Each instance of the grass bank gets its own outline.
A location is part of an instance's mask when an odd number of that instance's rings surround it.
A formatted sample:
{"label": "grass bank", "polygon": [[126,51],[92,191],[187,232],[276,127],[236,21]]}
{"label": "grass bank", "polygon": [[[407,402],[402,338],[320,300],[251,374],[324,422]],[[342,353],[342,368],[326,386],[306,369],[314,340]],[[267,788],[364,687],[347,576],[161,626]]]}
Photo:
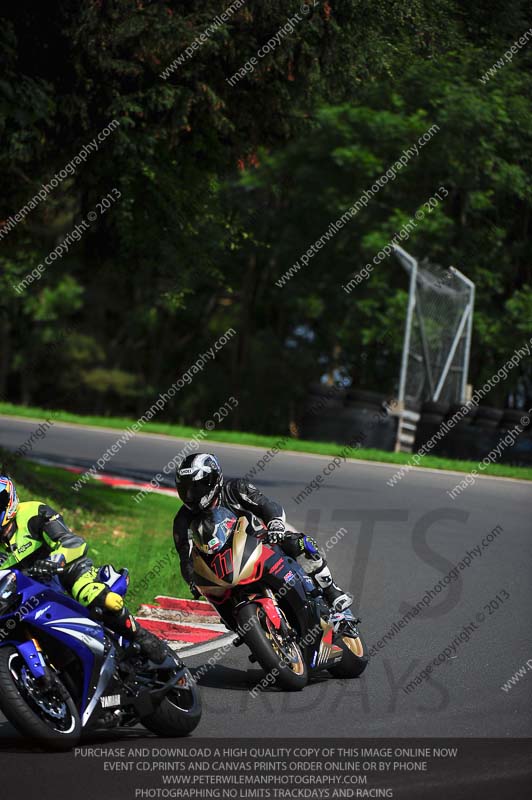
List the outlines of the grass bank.
{"label": "grass bank", "polygon": [[[214,430],[203,437],[203,443],[212,442],[255,446],[267,450],[276,446],[283,450],[310,453],[329,456],[341,455],[342,446],[334,443],[307,441],[286,436],[270,436],[234,431]],[[78,415],[68,412],[22,406],[0,402],[0,414],[31,418],[41,421],[47,419],[74,424],[99,426],[122,431],[127,427],[134,424],[136,420],[125,418]],[[148,422],[142,428],[142,433],[156,433],[187,440],[192,439],[199,432],[197,428],[166,423]],[[449,470],[466,473],[479,467],[477,462],[457,460],[425,455],[421,460],[420,466],[440,470]],[[373,449],[357,448],[355,460],[366,460],[400,465],[408,463],[411,455],[402,453],[395,453]],[[532,480],[532,467],[519,467],[502,464],[489,464],[482,473],[486,475]],[[260,471],[254,476],[260,480]]]}

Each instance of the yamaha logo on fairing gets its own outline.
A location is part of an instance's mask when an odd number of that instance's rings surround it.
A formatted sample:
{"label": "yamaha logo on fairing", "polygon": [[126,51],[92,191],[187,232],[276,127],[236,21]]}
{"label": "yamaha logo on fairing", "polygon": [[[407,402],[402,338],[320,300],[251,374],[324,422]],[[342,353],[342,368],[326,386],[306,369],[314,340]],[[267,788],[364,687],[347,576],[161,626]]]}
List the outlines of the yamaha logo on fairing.
{"label": "yamaha logo on fairing", "polygon": [[119,706],[121,701],[120,698],[120,694],[116,695],[103,696],[101,699],[101,705],[105,708],[115,706]]}
{"label": "yamaha logo on fairing", "polygon": [[36,620],[37,619],[39,618],[51,608],[51,605],[49,604],[36,612],[34,616]]}

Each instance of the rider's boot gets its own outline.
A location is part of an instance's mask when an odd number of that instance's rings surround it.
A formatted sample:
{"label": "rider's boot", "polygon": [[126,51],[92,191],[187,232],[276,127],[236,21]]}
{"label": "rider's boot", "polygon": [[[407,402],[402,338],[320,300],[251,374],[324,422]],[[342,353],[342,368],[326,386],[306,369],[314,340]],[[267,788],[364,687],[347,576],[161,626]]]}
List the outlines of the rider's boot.
{"label": "rider's boot", "polygon": [[141,653],[156,664],[162,664],[168,655],[168,648],[166,644],[154,634],[137,624],[137,630],[132,640],[137,643],[141,649]]}
{"label": "rider's boot", "polygon": [[139,645],[141,654],[156,664],[162,664],[169,653],[167,645],[155,635],[141,626],[123,604],[122,598],[110,591],[106,596],[104,601],[103,620],[104,624],[120,635]]}
{"label": "rider's boot", "polygon": [[350,593],[344,591],[333,582],[330,586],[326,588],[323,592],[325,598],[335,612],[344,612],[352,605],[354,598]]}
{"label": "rider's boot", "polygon": [[353,602],[353,596],[349,593],[341,589],[338,585],[334,583],[330,570],[324,558],[320,556],[319,560],[313,559],[316,563],[310,575],[321,589],[324,597],[327,602],[335,612],[342,612],[349,608]]}

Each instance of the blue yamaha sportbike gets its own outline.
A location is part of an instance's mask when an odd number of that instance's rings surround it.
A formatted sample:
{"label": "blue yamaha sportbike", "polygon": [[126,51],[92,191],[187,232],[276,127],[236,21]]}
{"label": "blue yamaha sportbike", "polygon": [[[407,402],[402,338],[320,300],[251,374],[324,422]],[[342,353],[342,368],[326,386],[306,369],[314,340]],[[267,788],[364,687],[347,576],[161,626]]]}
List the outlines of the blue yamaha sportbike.
{"label": "blue yamaha sportbike", "polygon": [[[57,576],[46,583],[32,579],[32,570],[0,569],[0,709],[11,723],[25,736],[50,749],[59,750],[69,749],[78,742],[83,730],[135,725],[140,722],[151,731],[163,736],[184,736],[196,728],[201,716],[201,706],[198,689],[190,673],[181,660],[169,650],[168,656],[162,664],[156,665],[141,654],[139,646],[114,633],[63,590]],[[127,570],[117,571],[107,564],[100,569],[98,578],[119,594],[126,595],[128,582]]]}

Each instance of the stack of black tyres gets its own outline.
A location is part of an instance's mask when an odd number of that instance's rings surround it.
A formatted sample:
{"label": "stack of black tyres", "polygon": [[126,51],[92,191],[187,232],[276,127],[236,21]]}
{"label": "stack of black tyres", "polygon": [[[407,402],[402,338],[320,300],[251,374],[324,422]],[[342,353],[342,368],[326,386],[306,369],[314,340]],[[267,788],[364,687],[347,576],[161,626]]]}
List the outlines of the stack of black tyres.
{"label": "stack of black tyres", "polygon": [[344,406],[345,398],[345,390],[317,382],[310,385],[309,392],[300,424],[301,438],[317,441],[336,441],[338,432],[337,415]]}
{"label": "stack of black tyres", "polygon": [[347,435],[346,442],[352,442],[358,435],[360,439],[360,447],[365,448],[394,451],[397,432],[397,419],[387,414],[385,410],[385,404],[389,398],[380,393],[355,389],[349,389],[346,396],[346,407],[342,410],[340,417],[343,428]]}
{"label": "stack of black tyres", "polygon": [[[507,408],[502,413],[502,417],[499,423],[499,427],[503,430],[510,430],[518,425],[522,426],[521,421],[525,413],[523,410],[511,409]],[[530,429],[530,422],[529,425],[524,427]]]}
{"label": "stack of black tyres", "polygon": [[513,409],[505,409],[499,424],[498,434],[501,440],[518,426],[522,429],[523,433],[520,433],[513,446],[506,447],[502,452],[500,462],[517,466],[532,466],[532,424],[530,418],[526,411]]}
{"label": "stack of black tyres", "polygon": [[383,394],[374,392],[355,389],[349,389],[346,394],[346,403],[348,407],[355,408],[380,408],[386,399],[386,398]]}
{"label": "stack of black tyres", "polygon": [[[442,457],[456,459],[468,459],[467,452],[471,447],[471,441],[475,440],[474,422],[476,417],[477,410],[477,406],[458,403],[452,403],[444,420],[448,425],[449,429],[445,436],[441,441],[439,448],[439,453]],[[460,415],[457,420],[451,421],[458,414]]]}
{"label": "stack of black tyres", "polygon": [[496,408],[485,406],[478,406],[474,419],[474,424],[476,428],[486,430],[492,430],[498,427],[503,415],[503,411]]}
{"label": "stack of black tyres", "polygon": [[303,417],[300,423],[301,436],[306,439],[354,445],[358,442],[358,446],[364,448],[374,448],[394,451],[397,424],[395,418],[387,416],[382,407],[387,397],[378,393],[351,389],[347,392],[319,383],[315,383],[310,386]]}
{"label": "stack of black tyres", "polygon": [[[432,401],[428,401],[423,404],[420,419],[418,423],[414,448],[415,453],[438,432],[443,422],[447,423],[448,430],[442,429],[442,437],[435,440],[435,445],[429,452],[440,457],[479,462],[500,445],[505,436],[520,423],[525,412],[512,409],[503,410],[488,406],[478,406],[456,403],[449,406]],[[524,466],[532,464],[532,430],[529,423],[526,430],[515,438],[515,444],[505,443],[499,449],[496,461]],[[459,411],[461,416],[450,425],[452,419]]]}
{"label": "stack of black tyres", "polygon": [[[417,425],[416,434],[414,445],[414,451],[416,452],[432,438],[439,429],[449,410],[449,404],[436,401],[425,401],[422,406],[420,418]],[[440,439],[430,451],[433,455],[443,455],[442,449],[444,442]]]}
{"label": "stack of black tyres", "polygon": [[462,448],[460,458],[467,460],[481,461],[484,457],[488,455],[492,449],[498,445],[501,437],[501,432],[499,429],[499,424],[502,419],[503,413],[501,409],[487,406],[478,406],[472,424],[462,442]]}

